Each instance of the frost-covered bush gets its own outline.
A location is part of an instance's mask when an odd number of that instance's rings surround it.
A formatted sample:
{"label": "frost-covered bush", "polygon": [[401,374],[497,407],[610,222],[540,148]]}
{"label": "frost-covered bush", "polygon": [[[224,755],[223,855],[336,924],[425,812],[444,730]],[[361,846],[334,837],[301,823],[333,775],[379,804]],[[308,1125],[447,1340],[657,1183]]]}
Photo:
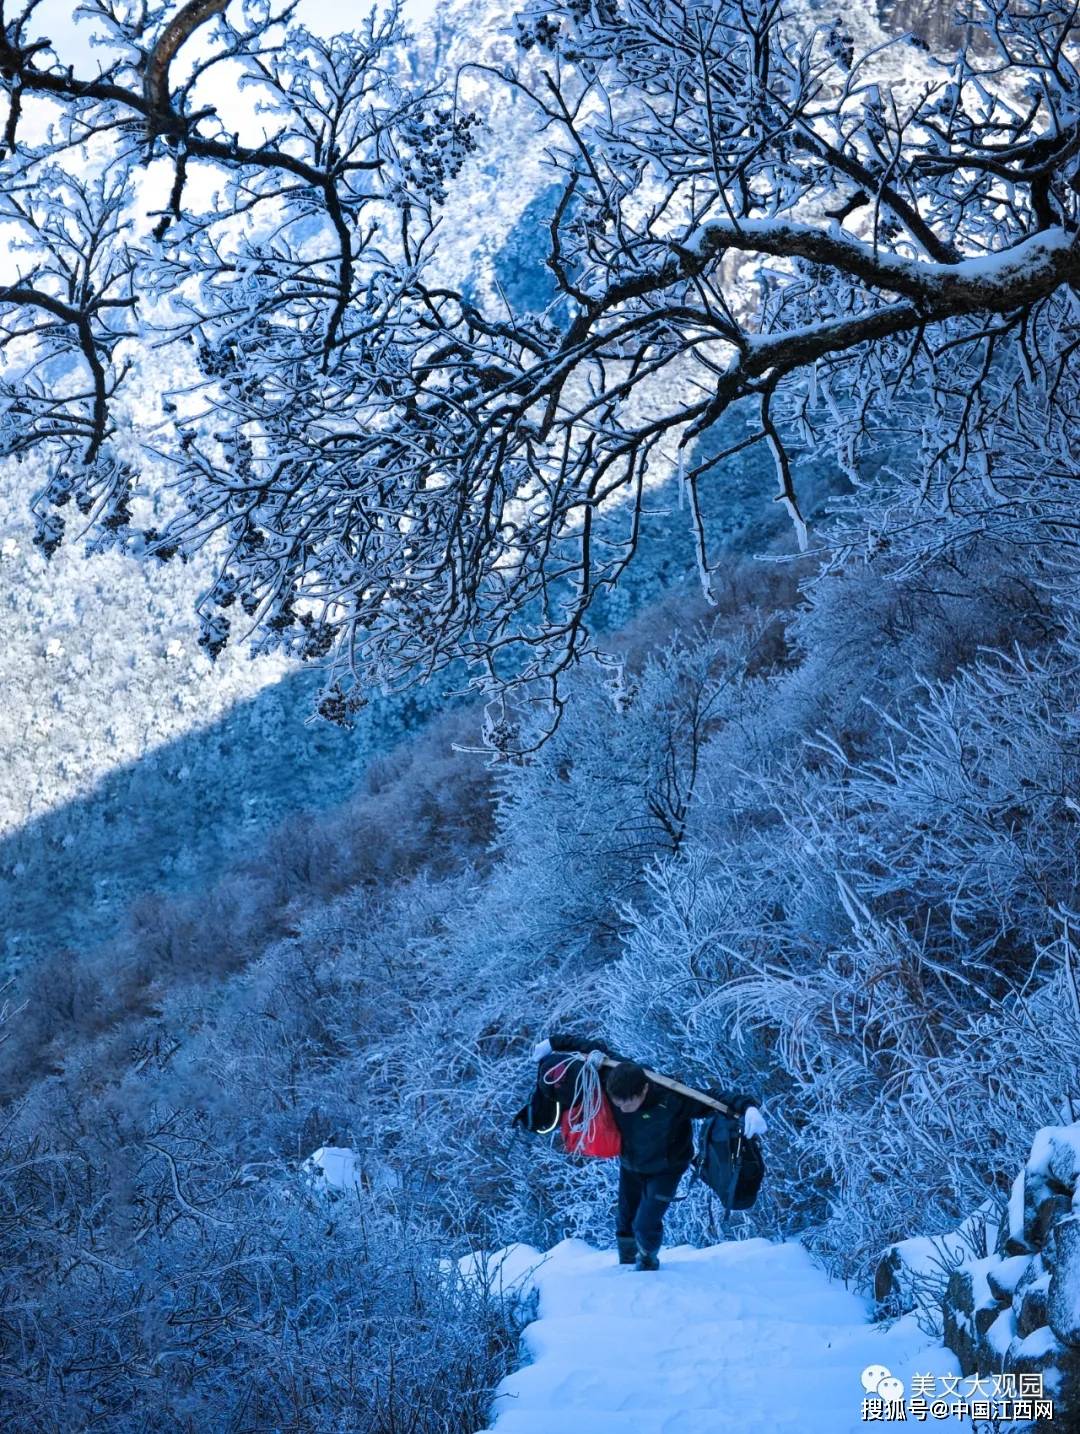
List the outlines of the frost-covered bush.
{"label": "frost-covered bush", "polygon": [[[147,1400],[175,1323],[214,1310],[198,1337],[219,1361],[212,1374],[180,1343],[174,1396],[223,1409],[252,1365],[252,1422],[284,1420],[285,1394],[267,1363],[265,1330],[242,1324],[256,1296],[274,1332],[298,1330],[292,1378],[345,1418],[391,1397],[362,1367],[358,1337],[440,1430],[446,1410],[421,1402],[434,1383],[477,1391],[496,1378],[509,1335],[477,1307],[461,1315],[462,1342],[431,1364],[431,1330],[453,1312],[437,1261],[523,1239],[542,1248],[567,1233],[610,1239],[615,1171],[509,1129],[533,1077],[532,1040],[567,1025],[688,1079],[752,1091],[770,1114],[766,1194],[729,1232],[801,1233],[835,1270],[866,1280],[882,1248],[907,1234],[950,1230],[973,1209],[1002,1210],[1008,1180],[1032,1128],[1057,1120],[1080,1067],[1073,1001],[1076,625],[1068,595],[1022,590],[1026,557],[984,547],[979,571],[881,575],[872,564],[820,576],[800,598],[767,567],[706,627],[651,647],[666,629],[660,611],[640,618],[621,663],[579,674],[562,727],[536,755],[488,769],[438,750],[447,726],[377,766],[364,799],[339,821],[294,833],[201,912],[159,904],[112,950],[117,962],[41,965],[1,1054],[12,1071],[43,1046],[58,1072],[27,1085],[10,1133],[19,1167],[38,1172],[6,1208],[18,1235],[4,1299],[22,1344],[19,1418],[40,1417],[56,1366],[110,1359],[115,1393],[69,1384],[81,1418],[94,1399]],[[364,1175],[355,1224],[311,1201],[290,1174],[326,1146],[355,1150]],[[668,1238],[707,1241],[721,1235],[715,1203],[699,1191],[670,1212]],[[355,1374],[326,1371],[327,1349],[357,1347]],[[214,949],[214,924],[237,935],[236,949]],[[90,1326],[91,1284],[110,1318]],[[1023,638],[1012,653],[1000,646],[1009,625]]]}
{"label": "frost-covered bush", "polygon": [[[25,1224],[10,1233],[11,1261],[6,1282],[4,1428],[13,1431],[74,1429],[101,1422],[118,1431],[161,1427],[180,1430],[282,1428],[387,1434],[404,1427],[471,1434],[482,1420],[493,1388],[514,1351],[516,1307],[463,1283],[443,1259],[440,1237],[415,1209],[387,1211],[364,1193],[337,1199],[305,1192],[294,1173],[268,1163],[238,1175],[230,1152],[210,1149],[197,1123],[182,1118],[157,1122],[139,1152],[119,1152],[140,1163],[134,1189],[113,1191],[105,1157],[82,1146],[59,1160],[50,1151],[8,1147],[0,1179],[6,1226],[18,1208]],[[114,1221],[127,1216],[124,1230],[109,1229],[100,1212],[108,1202]]]}
{"label": "frost-covered bush", "polygon": [[[813,1225],[812,1241],[844,1274],[865,1276],[883,1242],[932,1221],[944,1229],[988,1196],[1001,1206],[1004,1176],[1033,1126],[1051,1120],[1075,1084],[1075,1036],[1055,956],[1062,911],[1076,905],[1075,826],[1080,764],[1074,715],[1078,698],[1071,603],[1032,593],[1019,605],[1026,560],[993,555],[1001,586],[991,591],[986,575],[927,571],[873,593],[871,572],[822,578],[790,630],[804,660],[763,684],[745,684],[734,715],[705,746],[685,851],[652,867],[618,959],[605,970],[593,994],[616,1043],[699,1075],[733,1072],[764,1097],[772,1115],[770,1198],[759,1215],[776,1229]],[[1010,611],[1026,646],[1009,653],[993,649]],[[890,610],[901,623],[893,643],[874,642]]]}
{"label": "frost-covered bush", "polygon": [[[416,1177],[370,1180],[340,1198],[318,1191],[301,1175],[301,1159],[321,1144],[347,1143],[363,1152],[363,1169],[401,1170],[392,1127],[379,1123],[381,1080],[371,1054],[390,1042],[415,983],[408,952],[461,898],[468,885],[416,881],[390,902],[357,891],[217,989],[181,990],[165,1000],[160,1014],[69,1057],[63,1075],[40,1081],[9,1114],[0,1161],[0,1215],[6,1252],[0,1294],[5,1367],[4,1428],[64,1430],[103,1421],[116,1430],[142,1429],[150,1418],[177,1430],[284,1428],[390,1433],[403,1427],[472,1434],[514,1348],[517,1310],[458,1278],[450,1256],[470,1248]],[[397,1123],[418,1118],[404,1101]]]}
{"label": "frost-covered bush", "polygon": [[[1076,893],[1073,832],[1076,781],[1074,617],[1068,597],[1025,588],[1028,556],[983,543],[971,571],[955,558],[906,579],[869,565],[820,576],[801,607],[741,612],[742,627],[678,642],[615,684],[603,672],[578,683],[562,728],[534,759],[501,770],[495,865],[471,901],[462,902],[417,954],[426,997],[389,1053],[392,1088],[414,1090],[426,1123],[401,1132],[408,1164],[420,1164],[434,1123],[441,1155],[431,1181],[451,1195],[458,1215],[502,1240],[610,1234],[611,1172],[508,1134],[502,1125],[525,1095],[531,1074],[527,1051],[534,1037],[568,1024],[693,1081],[731,1084],[757,1094],[771,1114],[766,1195],[742,1229],[803,1233],[835,1270],[865,1281],[883,1245],[913,1230],[949,1229],[973,1207],[1003,1205],[1007,1172],[1033,1125],[1053,1119],[1075,1080],[1075,1034],[1062,1011],[1061,919]],[[715,1238],[717,1209],[699,1194],[671,1213],[671,1237]],[[677,831],[660,817],[659,793],[682,792]],[[778,634],[762,667],[752,655],[763,634]],[[1010,654],[999,646],[1008,629],[1022,640]]]}
{"label": "frost-covered bush", "polygon": [[490,774],[477,758],[454,750],[454,743],[475,731],[475,718],[460,710],[445,714],[427,730],[372,761],[363,783],[350,800],[326,811],[311,811],[281,820],[265,841],[254,843],[218,872],[214,883],[189,894],[150,893],[133,902],[111,939],[99,945],[90,933],[81,946],[54,947],[22,970],[12,988],[24,1011],[0,1049],[0,1094],[22,1090],[30,1078],[67,1059],[80,1042],[146,1017],[175,988],[209,983],[239,970],[295,924],[301,912],[321,905],[353,887],[385,888],[421,869],[439,875],[482,856],[490,836],[492,815]]}

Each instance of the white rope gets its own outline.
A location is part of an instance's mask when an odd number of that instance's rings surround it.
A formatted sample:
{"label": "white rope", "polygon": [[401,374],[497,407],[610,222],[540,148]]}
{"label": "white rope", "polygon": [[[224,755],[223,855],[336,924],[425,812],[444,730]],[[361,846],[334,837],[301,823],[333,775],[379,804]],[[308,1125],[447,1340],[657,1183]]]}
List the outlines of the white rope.
{"label": "white rope", "polygon": [[606,1055],[601,1051],[592,1051],[584,1058],[576,1079],[574,1097],[569,1115],[569,1127],[572,1132],[587,1137],[589,1130],[601,1111],[603,1095],[599,1072]]}
{"label": "white rope", "polygon": [[542,1077],[543,1084],[556,1087],[564,1078],[567,1067],[573,1062],[577,1062],[579,1066],[575,1079],[574,1093],[567,1114],[569,1131],[586,1139],[588,1133],[599,1114],[603,1103],[603,1091],[600,1079],[600,1070],[606,1059],[605,1052],[593,1051],[586,1056],[576,1053],[568,1053],[566,1061],[546,1071]]}

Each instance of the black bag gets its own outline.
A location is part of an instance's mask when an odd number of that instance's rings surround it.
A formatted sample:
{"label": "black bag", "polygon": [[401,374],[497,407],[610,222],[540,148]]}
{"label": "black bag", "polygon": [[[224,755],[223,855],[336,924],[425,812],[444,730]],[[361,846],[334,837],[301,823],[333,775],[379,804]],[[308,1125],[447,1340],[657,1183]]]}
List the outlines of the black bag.
{"label": "black bag", "polygon": [[558,1126],[562,1111],[569,1109],[575,1098],[577,1082],[585,1058],[581,1053],[553,1051],[541,1059],[538,1065],[537,1082],[528,1102],[515,1116],[512,1123],[530,1133],[548,1133]]}
{"label": "black bag", "polygon": [[718,1113],[702,1124],[694,1164],[695,1179],[701,1179],[724,1203],[725,1215],[732,1210],[746,1210],[753,1206],[764,1177],[765,1165],[758,1137],[747,1138],[742,1132],[740,1121]]}

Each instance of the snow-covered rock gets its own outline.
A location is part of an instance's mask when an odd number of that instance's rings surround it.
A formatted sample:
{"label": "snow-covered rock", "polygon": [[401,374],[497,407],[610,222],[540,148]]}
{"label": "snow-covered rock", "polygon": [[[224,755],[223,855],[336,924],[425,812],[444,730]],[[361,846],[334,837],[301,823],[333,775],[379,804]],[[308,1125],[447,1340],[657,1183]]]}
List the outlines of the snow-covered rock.
{"label": "snow-covered rock", "polygon": [[1060,1221],[1053,1227],[1053,1240],[1048,1244],[1047,1258],[1051,1271],[1047,1292],[1047,1321],[1055,1335],[1065,1344],[1080,1347],[1080,1217],[1073,1215]]}
{"label": "snow-covered rock", "polygon": [[982,1258],[971,1258],[950,1275],[943,1299],[944,1340],[960,1361],[964,1374],[1041,1375],[1046,1398],[1053,1398],[1053,1417],[1034,1421],[1035,1431],[1080,1428],[1080,1122],[1065,1126],[1042,1128],[1036,1133],[1027,1162],[1012,1185],[1007,1222],[1002,1228],[994,1252]]}
{"label": "snow-covered rock", "polygon": [[318,1147],[301,1165],[301,1174],[313,1188],[347,1194],[363,1189],[393,1189],[400,1183],[396,1174],[382,1162],[364,1158],[350,1147]]}
{"label": "snow-covered rock", "polygon": [[354,1150],[344,1147],[319,1147],[301,1166],[302,1173],[310,1179],[314,1185],[330,1190],[348,1193],[360,1189],[363,1184],[360,1159]]}
{"label": "snow-covered rock", "polygon": [[486,1292],[496,1298],[525,1298],[535,1287],[535,1275],[548,1257],[530,1245],[518,1242],[492,1253],[474,1252],[461,1258],[457,1266],[461,1279],[470,1286]]}
{"label": "snow-covered rock", "polygon": [[931,1236],[918,1236],[895,1242],[886,1248],[875,1272],[875,1297],[881,1306],[895,1313],[906,1313],[919,1309],[926,1312],[935,1308],[951,1273],[992,1252],[997,1238],[997,1226],[987,1219],[990,1208],[987,1203],[954,1230]]}
{"label": "snow-covered rock", "polygon": [[[1023,1172],[1020,1199],[1011,1201],[1008,1254],[1042,1249],[1054,1222],[1067,1214],[1080,1212],[1080,1123],[1061,1127],[1043,1127],[1037,1132]],[[1018,1218],[1022,1226],[1016,1228]]]}

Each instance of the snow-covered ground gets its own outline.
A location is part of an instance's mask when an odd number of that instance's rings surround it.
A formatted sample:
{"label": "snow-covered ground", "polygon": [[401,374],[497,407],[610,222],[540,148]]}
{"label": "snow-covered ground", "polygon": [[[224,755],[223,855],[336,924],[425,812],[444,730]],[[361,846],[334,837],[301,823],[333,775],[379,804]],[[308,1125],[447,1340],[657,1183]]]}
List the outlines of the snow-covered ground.
{"label": "snow-covered ground", "polygon": [[[662,1251],[660,1272],[647,1274],[615,1265],[613,1251],[597,1251],[578,1240],[566,1240],[545,1256],[518,1246],[507,1253],[502,1284],[534,1284],[539,1293],[538,1316],[523,1335],[524,1366],[505,1378],[496,1393],[491,1434],[772,1434],[852,1434],[880,1421],[863,1419],[868,1381],[901,1380],[907,1400],[914,1389],[928,1391],[931,1375],[939,1397],[959,1368],[954,1356],[907,1317],[888,1328],[869,1324],[867,1303],[826,1277],[799,1243],[749,1239],[701,1249],[683,1247]],[[927,1416],[925,1422],[965,1430],[968,1422]]]}

